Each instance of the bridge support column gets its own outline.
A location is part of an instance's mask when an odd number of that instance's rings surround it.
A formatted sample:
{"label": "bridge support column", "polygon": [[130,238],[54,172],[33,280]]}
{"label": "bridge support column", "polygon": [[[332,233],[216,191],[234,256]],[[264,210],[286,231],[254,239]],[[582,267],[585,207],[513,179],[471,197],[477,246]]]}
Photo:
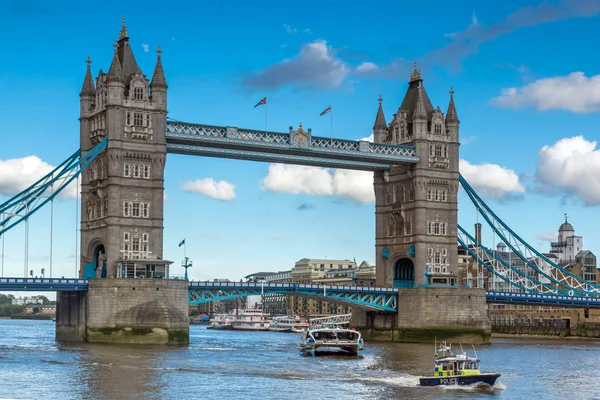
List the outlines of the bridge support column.
{"label": "bridge support column", "polygon": [[66,342],[82,342],[85,340],[86,312],[86,303],[85,305],[86,296],[86,292],[57,292],[56,323],[55,337],[57,341]]}
{"label": "bridge support column", "polygon": [[380,313],[353,309],[351,325],[361,331],[366,340],[379,340],[401,342],[415,342],[432,343],[436,340],[447,340],[451,342],[460,342],[464,344],[482,344],[490,342],[491,332],[491,327],[486,310],[485,290],[479,289],[420,288],[418,289],[402,289],[399,294],[398,305],[399,313],[384,315]]}
{"label": "bridge support column", "polygon": [[189,344],[188,289],[189,282],[185,281],[158,279],[116,279],[90,279],[87,297],[87,321],[86,338],[88,342],[95,343],[163,344]]}

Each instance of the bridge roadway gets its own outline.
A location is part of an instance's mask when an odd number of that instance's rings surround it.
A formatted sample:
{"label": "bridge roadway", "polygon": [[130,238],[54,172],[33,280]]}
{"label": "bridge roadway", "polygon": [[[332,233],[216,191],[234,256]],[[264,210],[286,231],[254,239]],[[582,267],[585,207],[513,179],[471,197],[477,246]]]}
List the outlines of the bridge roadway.
{"label": "bridge roadway", "polygon": [[[367,309],[391,312],[396,312],[399,289],[393,288],[362,287],[352,286],[332,286],[309,284],[275,284],[265,283],[189,281],[189,304],[192,305],[253,295],[270,294],[294,294],[322,299],[334,302],[341,302]],[[566,296],[538,293],[507,292],[487,291],[486,298],[488,303],[499,304],[514,304],[544,306],[584,308],[600,308],[600,298],[596,297]],[[88,291],[88,280],[72,278],[10,278],[0,278],[0,291],[31,291],[35,292],[50,291]]]}

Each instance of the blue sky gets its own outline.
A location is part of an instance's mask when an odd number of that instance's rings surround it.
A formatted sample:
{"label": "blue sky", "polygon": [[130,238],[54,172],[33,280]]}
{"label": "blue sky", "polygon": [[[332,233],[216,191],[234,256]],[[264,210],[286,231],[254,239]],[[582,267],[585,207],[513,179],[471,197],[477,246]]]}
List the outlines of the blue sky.
{"label": "blue sky", "polygon": [[[0,193],[5,199],[36,175],[61,162],[79,146],[79,93],[84,76],[86,56],[91,55],[93,75],[108,70],[123,14],[126,18],[132,47],[143,72],[151,78],[158,44],[163,48],[163,64],[169,88],[169,117],[183,121],[263,129],[265,108],[252,108],[264,95],[269,99],[269,130],[285,131],[301,122],[316,135],[329,136],[329,119],[318,114],[329,105],[333,105],[333,136],[358,140],[371,134],[380,92],[388,123],[403,99],[413,61],[417,61],[433,104],[447,110],[449,86],[454,86],[461,138],[461,171],[504,220],[534,246],[547,251],[565,212],[588,248],[600,254],[600,236],[596,222],[600,200],[600,151],[598,146],[600,119],[600,59],[595,38],[600,34],[600,0],[539,2],[517,1],[494,2],[460,1],[399,2],[395,1],[183,2],[103,2],[102,8],[93,3],[7,0],[0,4],[0,32],[4,38],[0,71]],[[176,272],[183,252],[176,246],[185,236],[188,254],[196,263],[189,273],[195,279],[222,277],[235,279],[257,270],[288,270],[300,257],[327,257],[374,261],[374,207],[369,194],[370,177],[356,173],[275,166],[265,163],[169,155],[166,168],[165,258],[175,260]],[[55,203],[53,275],[75,275],[75,200],[65,197]],[[32,218],[29,267],[36,270],[49,266],[49,209]],[[23,275],[23,227],[6,234],[5,276]],[[467,228],[477,220],[466,196],[460,196],[459,223]],[[352,184],[341,185],[345,176]]]}

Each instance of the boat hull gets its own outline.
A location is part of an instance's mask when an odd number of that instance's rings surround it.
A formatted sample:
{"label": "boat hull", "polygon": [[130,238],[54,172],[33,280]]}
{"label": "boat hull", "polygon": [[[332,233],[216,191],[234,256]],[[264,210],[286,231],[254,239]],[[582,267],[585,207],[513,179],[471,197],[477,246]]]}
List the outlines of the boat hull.
{"label": "boat hull", "polygon": [[419,378],[421,386],[451,386],[470,385],[480,383],[484,383],[493,386],[495,382],[501,375],[496,373],[483,373],[485,374],[471,375],[448,376],[432,377],[423,377]]}

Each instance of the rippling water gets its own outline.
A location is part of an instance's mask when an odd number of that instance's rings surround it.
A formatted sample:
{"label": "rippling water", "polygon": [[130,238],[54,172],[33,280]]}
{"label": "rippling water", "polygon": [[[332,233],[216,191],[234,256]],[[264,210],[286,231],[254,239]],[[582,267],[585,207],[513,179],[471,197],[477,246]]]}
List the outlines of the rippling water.
{"label": "rippling water", "polygon": [[600,397],[600,370],[596,367],[600,356],[600,342],[515,339],[494,339],[492,345],[477,348],[484,370],[503,374],[494,388],[423,388],[418,386],[418,375],[431,373],[433,364],[433,345],[367,343],[367,349],[357,357],[307,357],[300,354],[297,334],[206,330],[205,326],[191,326],[190,345],[185,348],[58,344],[54,340],[54,322],[47,321],[0,320],[0,398],[27,399],[159,399],[186,398],[213,399],[276,399],[380,399],[403,398],[436,399],[442,398],[463,399],[566,399],[588,399]]}

